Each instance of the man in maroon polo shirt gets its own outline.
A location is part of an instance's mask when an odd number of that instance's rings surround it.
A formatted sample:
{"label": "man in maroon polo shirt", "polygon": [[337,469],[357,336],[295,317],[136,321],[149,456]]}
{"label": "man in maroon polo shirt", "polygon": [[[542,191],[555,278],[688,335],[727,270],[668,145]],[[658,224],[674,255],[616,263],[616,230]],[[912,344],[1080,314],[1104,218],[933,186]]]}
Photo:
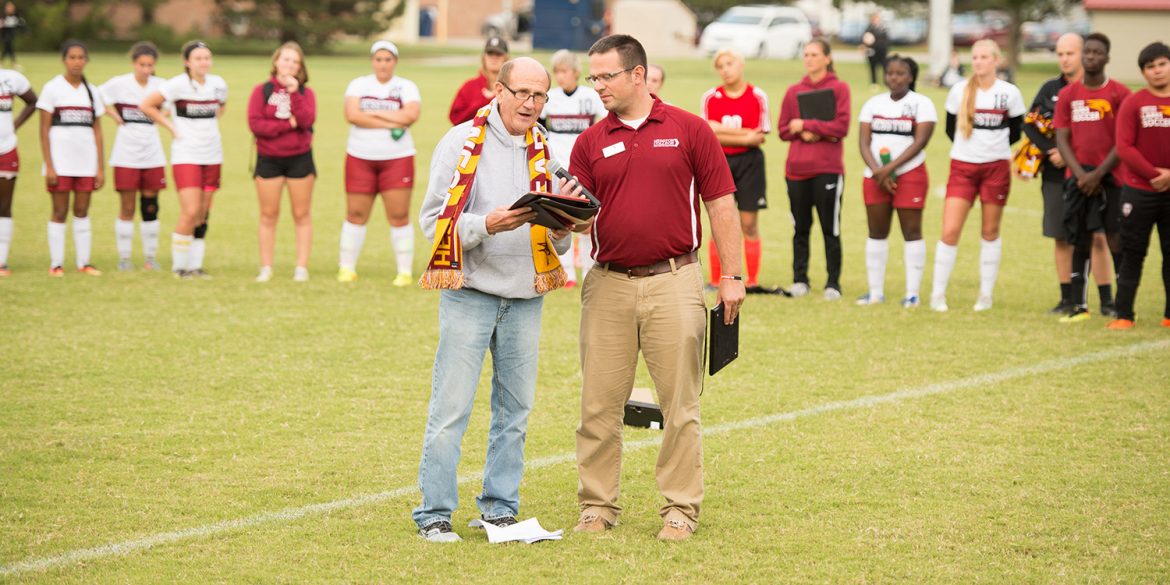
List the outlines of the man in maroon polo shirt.
{"label": "man in maroon polo shirt", "polygon": [[640,349],[655,383],[664,418],[664,434],[656,468],[658,488],[667,501],[660,510],[664,525],[657,538],[683,541],[695,531],[703,494],[701,435],[699,412],[706,316],[702,277],[697,251],[701,244],[700,200],[707,209],[722,268],[717,301],[723,303],[728,324],[735,318],[745,295],[740,256],[742,237],[732,177],[715,134],[701,118],[655,99],[646,86],[647,58],[641,43],[627,35],[608,35],[590,48],[590,75],[586,78],[598,92],[610,115],[578,136],[569,167],[580,183],[598,197],[602,206],[593,226],[595,265],[583,283],[580,344],[583,378],[581,423],[577,431],[580,519],[575,531],[599,533],[615,525],[621,510],[618,504],[623,408],[630,396]]}

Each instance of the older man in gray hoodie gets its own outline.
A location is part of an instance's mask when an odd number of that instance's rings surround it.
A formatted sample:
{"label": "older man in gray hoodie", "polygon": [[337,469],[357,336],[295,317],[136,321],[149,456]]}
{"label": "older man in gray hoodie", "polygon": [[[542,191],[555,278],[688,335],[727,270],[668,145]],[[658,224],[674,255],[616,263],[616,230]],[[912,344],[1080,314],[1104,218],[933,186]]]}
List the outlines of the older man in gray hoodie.
{"label": "older man in gray hoodie", "polygon": [[[527,209],[509,210],[511,203],[530,190],[551,191],[543,132],[534,129],[549,95],[550,79],[544,68],[532,58],[519,58],[505,63],[495,84],[496,99],[479,111],[474,119],[450,129],[434,150],[427,192],[420,213],[420,225],[434,245],[423,287],[442,289],[439,310],[439,340],[432,377],[432,390],[419,472],[422,501],[412,514],[421,536],[432,543],[460,541],[450,522],[458,501],[456,469],[486,351],[492,352],[492,413],[481,493],[476,500],[483,521],[503,526],[516,523],[527,420],[534,401],[543,294],[563,284],[565,276],[555,256],[569,249],[569,230],[550,230],[529,224],[536,214]],[[561,187],[562,195],[574,191]]]}

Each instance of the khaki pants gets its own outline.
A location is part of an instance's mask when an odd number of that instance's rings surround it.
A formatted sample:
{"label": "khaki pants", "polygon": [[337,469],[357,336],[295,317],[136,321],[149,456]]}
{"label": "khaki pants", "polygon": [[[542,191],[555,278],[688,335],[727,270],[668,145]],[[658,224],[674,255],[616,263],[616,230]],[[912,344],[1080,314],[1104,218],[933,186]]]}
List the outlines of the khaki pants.
{"label": "khaki pants", "polygon": [[614,525],[621,510],[618,505],[624,407],[631,394],[640,349],[657,390],[664,418],[663,438],[656,468],[657,485],[666,502],[659,512],[664,520],[681,520],[695,529],[703,496],[703,480],[699,397],[703,380],[702,368],[706,318],[701,267],[697,262],[664,274],[636,279],[595,265],[583,282],[580,348],[583,377],[581,422],[576,434],[579,477],[578,497],[583,516],[595,515]]}

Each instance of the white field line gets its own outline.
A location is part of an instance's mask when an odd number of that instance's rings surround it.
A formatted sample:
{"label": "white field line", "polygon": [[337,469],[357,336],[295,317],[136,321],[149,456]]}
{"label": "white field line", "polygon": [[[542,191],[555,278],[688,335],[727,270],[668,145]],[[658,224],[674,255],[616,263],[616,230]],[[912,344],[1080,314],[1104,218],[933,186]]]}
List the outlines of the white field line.
{"label": "white field line", "polygon": [[[1034,217],[1043,217],[1043,211],[1034,209],[1017,207],[1018,206],[1007,205],[1003,207],[1005,213],[1022,215]],[[934,193],[936,199],[945,200],[946,190],[945,185],[940,185],[935,188]]]}
{"label": "white field line", "polygon": [[[87,561],[128,554],[162,545],[243,530],[267,524],[287,523],[304,517],[381,503],[390,500],[417,494],[417,487],[412,485],[377,493],[275,511],[132,539],[90,548],[73,550],[59,555],[23,561],[0,567],[0,577],[48,570]],[[1152,351],[1170,349],[1170,339],[1141,343],[1023,366],[889,393],[827,403],[810,408],[714,425],[705,428],[703,435],[718,435],[839,411],[867,408],[971,388],[990,385],[1009,380]],[[530,471],[575,461],[575,452],[533,459],[527,462],[525,468]],[[660,437],[624,442],[624,451],[633,451],[660,445]],[[482,473],[470,473],[459,476],[458,483],[463,484],[482,480]]]}

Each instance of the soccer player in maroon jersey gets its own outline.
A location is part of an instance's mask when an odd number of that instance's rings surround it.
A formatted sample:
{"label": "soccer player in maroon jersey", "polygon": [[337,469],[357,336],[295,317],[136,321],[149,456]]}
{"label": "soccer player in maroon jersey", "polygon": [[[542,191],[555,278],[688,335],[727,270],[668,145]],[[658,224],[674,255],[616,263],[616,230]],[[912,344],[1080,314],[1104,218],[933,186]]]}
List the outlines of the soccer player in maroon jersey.
{"label": "soccer player in maroon jersey", "polygon": [[[1071,83],[1059,92],[1054,117],[1057,145],[1068,170],[1066,175],[1075,180],[1075,187],[1086,199],[1083,214],[1078,220],[1084,229],[1073,230],[1074,234],[1086,232],[1078,237],[1072,260],[1070,298],[1076,306],[1071,313],[1060,319],[1065,323],[1087,320],[1090,316],[1087,305],[1086,282],[1090,259],[1100,295],[1102,315],[1114,316],[1109,251],[1120,252],[1120,185],[1113,173],[1119,161],[1114,148],[1114,130],[1117,111],[1131,92],[1128,88],[1106,76],[1105,67],[1109,60],[1110,41],[1104,34],[1093,33],[1083,42],[1083,79]],[[1066,191],[1074,187],[1071,181],[1066,186]],[[1071,201],[1066,192],[1065,202]]]}
{"label": "soccer player in maroon jersey", "polygon": [[1157,226],[1163,260],[1162,269],[1163,286],[1167,294],[1161,325],[1170,328],[1170,210],[1170,46],[1157,42],[1144,48],[1139,55],[1139,65],[1148,85],[1128,98],[1118,112],[1116,124],[1116,151],[1126,168],[1125,184],[1122,190],[1122,260],[1116,301],[1117,319],[1110,323],[1109,329],[1122,330],[1134,328],[1135,318],[1133,305],[1152,230]]}

